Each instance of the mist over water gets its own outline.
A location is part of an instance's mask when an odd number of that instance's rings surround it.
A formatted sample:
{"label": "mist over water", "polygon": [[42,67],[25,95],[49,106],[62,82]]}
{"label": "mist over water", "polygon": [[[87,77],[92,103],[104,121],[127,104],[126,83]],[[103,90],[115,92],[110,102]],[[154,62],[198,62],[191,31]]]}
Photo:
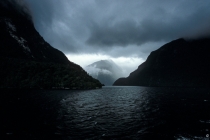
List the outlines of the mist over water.
{"label": "mist over water", "polygon": [[209,132],[210,128],[210,112],[208,111],[210,107],[210,89],[192,88],[164,88],[132,87],[103,87],[102,89],[85,91],[81,90],[76,91],[68,90],[48,90],[26,91],[4,91],[0,100],[3,107],[0,112],[5,112],[1,121],[1,136],[5,136],[9,138],[31,138],[38,139],[42,138],[59,139],[124,139],[188,139],[204,139]]}

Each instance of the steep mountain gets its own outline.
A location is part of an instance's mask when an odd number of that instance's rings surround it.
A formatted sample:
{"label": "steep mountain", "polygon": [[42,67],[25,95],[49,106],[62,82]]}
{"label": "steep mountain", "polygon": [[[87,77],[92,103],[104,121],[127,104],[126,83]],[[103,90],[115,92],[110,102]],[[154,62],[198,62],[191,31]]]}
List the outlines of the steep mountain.
{"label": "steep mountain", "polygon": [[122,76],[122,71],[120,67],[111,60],[100,60],[102,61],[98,61],[93,63],[89,65],[84,68],[91,76],[99,80],[99,81],[105,85],[112,85],[116,79],[117,79]]}
{"label": "steep mountain", "polygon": [[73,63],[69,61],[65,55],[60,51],[54,48],[43,39],[35,29],[33,25],[32,19],[30,15],[30,11],[22,5],[22,1],[16,0],[1,0],[0,3],[0,63],[0,87],[5,88],[9,87],[14,88],[64,88],[62,87],[68,88],[87,89],[94,88],[103,86],[98,80],[94,79],[85,72],[80,66]]}
{"label": "steep mountain", "polygon": [[121,78],[115,81],[113,85],[122,86],[168,86],[191,87],[209,87],[210,85],[210,39],[206,39],[188,40],[182,39],[178,39],[164,45],[157,50],[152,52],[148,57],[146,61],[143,63],[133,72],[126,78]]}
{"label": "steep mountain", "polygon": [[24,10],[21,6],[16,3],[16,0],[2,0],[0,3],[0,30],[1,28],[0,37],[1,37],[0,42],[0,55],[2,56],[15,58],[22,59],[32,60],[42,62],[52,62],[56,63],[69,64],[69,62],[65,55],[60,51],[50,46],[39,34],[35,29],[33,25],[30,15],[29,15],[25,12],[29,11],[28,9]]}

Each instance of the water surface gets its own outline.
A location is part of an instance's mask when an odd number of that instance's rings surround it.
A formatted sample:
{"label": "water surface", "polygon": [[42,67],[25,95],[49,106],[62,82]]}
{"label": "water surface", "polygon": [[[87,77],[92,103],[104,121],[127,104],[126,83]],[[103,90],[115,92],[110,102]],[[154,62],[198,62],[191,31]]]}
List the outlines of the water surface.
{"label": "water surface", "polygon": [[14,139],[20,138],[35,139],[71,139],[69,140],[87,139],[155,139],[159,138],[164,139],[204,139],[209,132],[210,126],[210,90],[201,88],[174,88],[128,87],[103,87],[102,89],[90,90],[36,90],[3,90],[0,101],[1,109],[1,115],[3,118],[0,122],[1,136],[4,137]]}

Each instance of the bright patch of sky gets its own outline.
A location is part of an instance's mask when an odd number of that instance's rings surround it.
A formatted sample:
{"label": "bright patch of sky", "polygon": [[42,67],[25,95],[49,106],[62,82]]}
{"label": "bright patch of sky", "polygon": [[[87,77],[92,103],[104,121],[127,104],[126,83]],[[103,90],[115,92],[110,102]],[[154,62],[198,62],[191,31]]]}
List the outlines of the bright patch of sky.
{"label": "bright patch of sky", "polygon": [[85,67],[88,65],[100,60],[106,60],[110,59],[116,63],[123,71],[124,78],[125,77],[127,77],[133,70],[137,69],[137,68],[144,60],[142,58],[136,57],[120,57],[114,58],[107,55],[95,54],[70,54],[72,55],[67,55],[68,59],[84,68]]}

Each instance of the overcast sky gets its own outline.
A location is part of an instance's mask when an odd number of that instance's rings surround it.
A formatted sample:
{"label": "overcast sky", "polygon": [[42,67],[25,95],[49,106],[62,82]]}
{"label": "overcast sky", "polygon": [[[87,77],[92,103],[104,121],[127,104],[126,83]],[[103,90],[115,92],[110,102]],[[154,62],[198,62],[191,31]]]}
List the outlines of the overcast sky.
{"label": "overcast sky", "polygon": [[209,35],[210,31],[210,0],[24,0],[27,4],[31,12],[35,26],[38,31],[44,38],[44,39],[54,47],[64,52],[68,56],[69,60],[75,62],[83,67],[89,64],[102,59],[111,59],[117,63],[123,68],[126,69],[127,74],[134,70],[146,59],[150,52],[160,47],[164,44],[172,40],[183,37],[188,38],[196,38]]}

